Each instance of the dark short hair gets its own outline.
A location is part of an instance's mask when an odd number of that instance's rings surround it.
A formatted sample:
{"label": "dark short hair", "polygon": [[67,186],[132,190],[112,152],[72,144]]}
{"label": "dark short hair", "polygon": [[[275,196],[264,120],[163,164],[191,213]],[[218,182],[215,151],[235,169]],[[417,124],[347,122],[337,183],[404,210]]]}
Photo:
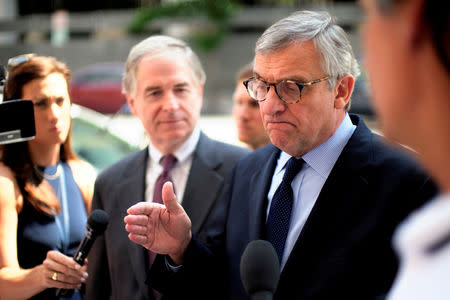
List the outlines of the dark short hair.
{"label": "dark short hair", "polygon": [[[433,44],[440,60],[449,74],[450,72],[450,10],[449,5],[445,5],[445,1],[428,0],[424,0],[424,8],[422,14],[423,20],[428,29],[429,30],[433,40]],[[376,0],[378,10],[384,14],[389,14],[394,9],[396,5],[400,5],[406,0]]]}
{"label": "dark short hair", "polygon": [[236,75],[236,81],[242,81],[249,78],[253,76],[253,62],[250,62],[239,69]]}

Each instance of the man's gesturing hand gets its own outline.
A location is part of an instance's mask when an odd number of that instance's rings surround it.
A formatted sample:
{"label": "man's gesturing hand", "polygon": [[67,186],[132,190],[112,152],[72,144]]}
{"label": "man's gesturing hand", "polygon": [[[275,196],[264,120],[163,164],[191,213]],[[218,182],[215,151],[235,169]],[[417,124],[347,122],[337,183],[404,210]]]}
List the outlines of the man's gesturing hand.
{"label": "man's gesturing hand", "polygon": [[176,264],[182,264],[184,253],[192,237],[191,230],[191,221],[182,207],[178,203],[171,182],[167,182],[163,185],[162,192],[162,197],[164,204],[141,202],[130,207],[127,211],[129,215],[124,218],[126,224],[125,228],[129,233],[129,239],[134,242],[143,246],[149,250],[159,254],[168,254]]}

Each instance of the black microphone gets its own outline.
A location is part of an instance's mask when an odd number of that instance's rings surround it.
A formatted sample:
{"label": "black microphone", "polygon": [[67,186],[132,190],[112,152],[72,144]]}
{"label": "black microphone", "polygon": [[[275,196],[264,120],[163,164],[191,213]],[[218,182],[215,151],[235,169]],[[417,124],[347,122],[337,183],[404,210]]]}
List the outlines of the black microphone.
{"label": "black microphone", "polygon": [[247,294],[251,300],[273,300],[273,295],[277,287],[280,273],[280,267],[277,254],[271,243],[264,240],[254,240],[249,243],[243,253],[240,264],[240,272],[242,282]]}
{"label": "black microphone", "polygon": [[[86,228],[86,233],[84,237],[76,251],[73,258],[79,265],[83,266],[86,258],[96,238],[104,232],[108,224],[109,220],[109,216],[104,210],[97,209],[92,212],[87,221]],[[73,294],[74,290],[72,289],[57,289],[56,296],[61,297],[69,297]]]}

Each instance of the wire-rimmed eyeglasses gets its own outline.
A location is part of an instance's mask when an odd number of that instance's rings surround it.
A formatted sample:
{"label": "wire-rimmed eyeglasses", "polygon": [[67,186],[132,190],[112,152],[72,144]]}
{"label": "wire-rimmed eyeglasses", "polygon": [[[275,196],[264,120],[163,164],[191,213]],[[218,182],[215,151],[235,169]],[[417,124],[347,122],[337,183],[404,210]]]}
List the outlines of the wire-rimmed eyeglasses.
{"label": "wire-rimmed eyeglasses", "polygon": [[10,58],[7,63],[7,71],[9,72],[14,68],[28,61],[33,57],[37,55],[33,53],[28,53],[30,54],[24,54]]}
{"label": "wire-rimmed eyeglasses", "polygon": [[322,78],[308,82],[304,83],[297,82],[292,80],[283,80],[279,82],[275,83],[270,83],[254,77],[247,79],[243,83],[247,90],[251,98],[257,101],[264,101],[269,91],[271,86],[274,86],[276,93],[281,100],[288,104],[294,104],[299,102],[301,98],[303,88],[329,79],[329,76],[327,76]]}

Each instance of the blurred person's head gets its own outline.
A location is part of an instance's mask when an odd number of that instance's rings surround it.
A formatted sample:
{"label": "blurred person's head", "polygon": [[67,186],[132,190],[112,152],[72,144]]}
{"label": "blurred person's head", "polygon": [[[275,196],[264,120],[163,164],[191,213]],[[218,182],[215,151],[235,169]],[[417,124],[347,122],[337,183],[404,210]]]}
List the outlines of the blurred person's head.
{"label": "blurred person's head", "polygon": [[239,70],[236,77],[236,86],[233,95],[233,115],[237,127],[238,139],[252,149],[256,149],[268,144],[270,140],[264,128],[261,117],[258,102],[252,99],[249,95],[243,83],[243,81],[253,76],[253,63],[249,63]]}
{"label": "blurred person's head", "polygon": [[[374,102],[374,106],[384,134],[391,139],[406,144],[416,150],[425,161],[426,166],[435,172],[444,166],[449,169],[448,158],[441,157],[450,147],[450,7],[439,1],[417,0],[360,0],[366,15],[363,36],[365,51],[365,63],[368,70]],[[450,181],[446,184],[450,190]]]}
{"label": "blurred person's head", "polygon": [[23,55],[12,58],[8,61],[8,72],[4,90],[4,101],[23,99],[31,100],[33,104],[36,132],[35,138],[29,141],[3,145],[1,154],[3,163],[12,169],[17,177],[19,185],[25,194],[30,196],[32,204],[39,209],[46,211],[45,206],[57,205],[53,203],[44,204],[39,200],[39,196],[32,196],[39,193],[35,190],[42,183],[42,178],[35,169],[36,165],[44,166],[57,163],[59,159],[64,161],[77,158],[71,146],[71,102],[68,91],[68,85],[72,74],[65,64],[52,57],[29,55]]}
{"label": "blurred person's head", "polygon": [[273,144],[293,156],[299,156],[313,149],[331,137],[341,123],[349,107],[350,97],[353,90],[355,80],[359,73],[359,67],[354,57],[351,45],[343,29],[335,24],[328,12],[299,11],[279,21],[267,29],[257,41],[255,50],[254,71],[255,80],[246,82],[249,91],[253,98],[259,101],[263,122]]}
{"label": "blurred person's head", "polygon": [[[52,57],[38,56],[19,56],[14,58],[10,59],[7,78],[4,89],[4,101],[19,99],[27,99],[33,101],[36,132],[36,138],[27,142],[32,156],[34,155],[34,151],[38,151],[42,148],[48,147],[61,146],[61,155],[62,159],[66,160],[74,155],[71,146],[71,117],[70,112],[71,106],[71,102],[68,91],[68,85],[72,74],[65,64]],[[25,149],[25,143],[20,143],[11,147],[21,146]]]}
{"label": "blurred person's head", "polygon": [[168,36],[152,36],[140,42],[131,49],[126,62],[123,84],[123,89],[132,113],[140,119],[153,145],[164,154],[173,152],[185,142],[193,132],[199,118],[203,100],[203,89],[206,76],[198,57],[185,42]]}

